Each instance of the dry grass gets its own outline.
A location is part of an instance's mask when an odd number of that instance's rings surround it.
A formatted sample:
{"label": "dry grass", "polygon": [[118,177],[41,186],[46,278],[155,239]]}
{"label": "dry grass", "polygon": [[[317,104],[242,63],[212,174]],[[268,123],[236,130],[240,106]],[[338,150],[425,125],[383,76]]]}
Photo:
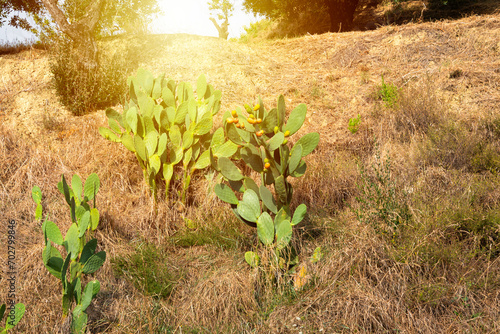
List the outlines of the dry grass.
{"label": "dry grass", "polygon": [[[110,259],[133,256],[139,244],[153,244],[167,260],[157,264],[161,270],[180,273],[170,297],[160,298],[146,294],[129,278],[117,276],[110,260],[94,276],[101,281],[101,290],[91,310],[91,332],[122,333],[320,333],[356,332],[371,333],[402,332],[406,333],[461,332],[494,333],[500,330],[499,240],[500,184],[496,154],[500,144],[500,43],[500,16],[471,16],[462,20],[383,27],[376,31],[328,34],[243,45],[210,38],[179,36],[154,36],[126,42],[149,52],[130,55],[138,65],[176,79],[194,82],[200,73],[206,73],[209,82],[222,91],[223,111],[262,98],[268,108],[273,107],[280,92],[284,94],[289,112],[301,102],[308,105],[308,116],[299,134],[315,131],[321,133],[321,146],[307,158],[308,173],[294,182],[296,204],[306,202],[311,214],[307,225],[296,232],[300,263],[307,264],[309,284],[295,292],[286,281],[276,289],[245,264],[243,254],[256,244],[255,231],[237,222],[225,204],[221,204],[209,189],[214,185],[201,174],[193,180],[190,205],[183,210],[161,201],[156,216],[136,159],[126,149],[99,136],[97,127],[105,125],[104,111],[76,118],[58,104],[50,87],[46,57],[43,52],[2,56],[0,88],[0,209],[4,222],[12,218],[18,222],[16,252],[18,268],[17,301],[26,303],[27,313],[17,328],[18,333],[56,333],[60,322],[60,288],[58,281],[48,274],[41,261],[43,239],[40,224],[34,221],[34,206],[29,190],[36,184],[43,190],[45,213],[65,231],[69,226],[69,212],[56,186],[61,174],[87,176],[96,171],[102,181],[97,203],[102,219],[96,237]],[[346,203],[357,209],[359,174],[356,161],[369,166],[374,160],[374,135],[384,155],[389,153],[398,196],[406,196],[413,219],[391,240],[358,221]],[[390,109],[373,96],[383,78],[401,88],[403,98],[398,108]],[[450,150],[450,143],[477,143],[477,138],[489,143],[478,150],[451,151],[451,155],[437,156],[424,147],[432,144],[437,151]],[[348,120],[361,114],[360,130],[354,135],[347,130]],[[308,260],[317,246],[322,246],[326,257],[314,265]],[[0,301],[6,301],[5,265],[0,280]],[[450,122],[462,131],[462,138],[448,131]],[[0,240],[5,240],[6,224],[0,224]],[[465,163],[448,164],[460,154]]]}

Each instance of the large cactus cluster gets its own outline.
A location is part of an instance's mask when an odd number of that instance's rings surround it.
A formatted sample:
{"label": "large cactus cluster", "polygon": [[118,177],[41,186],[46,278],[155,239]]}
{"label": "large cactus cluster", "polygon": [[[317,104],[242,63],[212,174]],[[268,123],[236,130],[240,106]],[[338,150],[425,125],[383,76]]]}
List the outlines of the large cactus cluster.
{"label": "large cactus cluster", "polygon": [[[100,283],[96,280],[90,281],[82,290],[82,274],[91,274],[98,270],[106,260],[106,253],[102,251],[96,253],[97,240],[91,237],[91,232],[97,228],[99,221],[99,213],[95,206],[95,196],[99,190],[100,182],[97,174],[91,174],[87,179],[84,187],[79,175],[74,175],[69,186],[63,175],[58,187],[70,208],[72,223],[64,238],[56,224],[45,219],[42,228],[44,235],[45,245],[42,256],[45,266],[50,273],[61,280],[63,292],[62,300],[63,320],[69,315],[73,302],[76,304],[71,313],[71,333],[84,333],[87,323],[87,317],[86,310],[100,289]],[[32,190],[32,197],[37,205],[36,218],[42,219],[42,208],[41,204],[42,196],[40,188],[36,186]],[[66,252],[66,257],[62,256],[60,252],[52,243],[63,246]],[[93,208],[88,202],[93,200]]]}
{"label": "large cactus cluster", "polygon": [[112,109],[105,111],[108,118],[109,129],[101,127],[99,131],[104,138],[116,142],[120,142],[129,150],[135,154],[143,171],[145,179],[149,186],[156,201],[157,195],[157,183],[162,179],[166,185],[166,197],[168,201],[170,184],[174,174],[174,169],[178,165],[183,167],[183,190],[180,198],[184,204],[193,172],[197,170],[210,166],[210,153],[208,149],[212,138],[210,132],[213,125],[213,117],[220,109],[221,92],[209,85],[203,75],[198,78],[195,93],[189,83],[182,82],[178,84],[162,75],[156,78],[149,72],[143,69],[139,69],[136,76],[129,78],[130,94],[130,100],[126,103],[122,114]]}
{"label": "large cactus cluster", "polygon": [[[224,118],[224,128],[226,135],[230,141],[240,147],[235,157],[260,175],[260,186],[249,175],[245,176],[233,161],[226,157],[211,157],[212,166],[222,174],[227,182],[216,185],[215,191],[218,197],[231,205],[236,216],[242,221],[251,226],[257,227],[257,233],[260,241],[267,246],[273,246],[279,252],[289,245],[292,234],[292,227],[303,220],[307,209],[305,204],[299,205],[292,214],[290,207],[293,194],[293,187],[287,178],[302,176],[306,170],[306,163],[301,159],[311,153],[319,143],[319,133],[310,133],[303,136],[290,148],[289,140],[302,126],[305,120],[307,107],[302,103],[292,111],[286,121],[286,109],[284,97],[279,96],[277,107],[269,111],[264,108],[262,101],[253,108],[246,104],[244,112],[241,108],[225,113]],[[258,255],[252,252],[248,252],[245,257],[248,263],[253,266],[258,264]]]}

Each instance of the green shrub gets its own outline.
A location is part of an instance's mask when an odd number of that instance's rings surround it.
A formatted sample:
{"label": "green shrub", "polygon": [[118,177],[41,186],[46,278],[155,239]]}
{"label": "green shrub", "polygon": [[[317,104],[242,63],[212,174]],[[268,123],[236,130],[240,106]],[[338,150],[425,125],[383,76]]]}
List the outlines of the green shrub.
{"label": "green shrub", "polygon": [[358,131],[360,122],[361,122],[361,118],[359,114],[358,115],[356,118],[350,118],[349,121],[348,126],[348,130],[353,134],[354,134]]}
{"label": "green shrub", "polygon": [[399,226],[408,224],[412,217],[408,206],[402,195],[398,189],[391,173],[391,162],[388,154],[385,161],[382,161],[378,145],[375,146],[375,161],[368,172],[362,164],[359,167],[360,170],[361,182],[357,184],[360,194],[355,198],[359,204],[359,208],[354,211],[359,221],[366,224],[371,224],[377,232],[394,237]]}
{"label": "green shrub", "polygon": [[396,85],[391,83],[389,84],[386,83],[383,76],[382,77],[382,81],[381,85],[377,87],[377,89],[376,96],[383,101],[385,106],[388,108],[395,108],[398,106],[398,102],[400,98],[400,93],[399,89]]}
{"label": "green shrub", "polygon": [[62,104],[68,108],[74,115],[78,116],[114,105],[123,97],[126,91],[126,78],[129,70],[122,55],[116,55],[112,57],[103,54],[99,58],[99,66],[94,69],[83,68],[80,63],[80,58],[73,48],[71,42],[63,41],[56,46],[51,58],[50,69],[54,77],[54,86],[56,93]]}
{"label": "green shrub", "polygon": [[267,19],[262,19],[262,20],[252,23],[247,27],[244,27],[245,32],[240,36],[239,41],[242,42],[248,42],[257,38],[265,38],[273,22],[271,20]]}

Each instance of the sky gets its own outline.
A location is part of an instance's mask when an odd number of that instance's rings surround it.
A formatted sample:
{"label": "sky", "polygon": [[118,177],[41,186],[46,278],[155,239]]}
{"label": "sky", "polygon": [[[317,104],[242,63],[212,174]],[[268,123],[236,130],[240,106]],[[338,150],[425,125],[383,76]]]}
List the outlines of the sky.
{"label": "sky", "polygon": [[[159,5],[163,12],[163,15],[154,20],[151,26],[152,33],[184,33],[207,36],[213,36],[218,37],[218,31],[209,19],[210,15],[207,2],[209,0],[158,0]],[[233,0],[235,9],[232,16],[229,19],[229,38],[238,37],[244,32],[243,27],[258,20],[251,14],[245,13],[242,7],[242,0]],[[0,28],[0,42],[11,41],[23,41],[27,39],[36,39],[33,35],[25,31],[8,26],[4,26]]]}

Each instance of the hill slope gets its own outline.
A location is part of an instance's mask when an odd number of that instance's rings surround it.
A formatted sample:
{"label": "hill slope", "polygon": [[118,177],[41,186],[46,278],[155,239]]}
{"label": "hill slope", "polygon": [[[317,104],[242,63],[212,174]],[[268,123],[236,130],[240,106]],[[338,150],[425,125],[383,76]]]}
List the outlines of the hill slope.
{"label": "hill slope", "polygon": [[[300,103],[307,103],[308,111],[303,133],[318,131],[321,136],[320,146],[308,159],[308,173],[294,184],[297,201],[309,206],[309,223],[296,235],[302,263],[308,264],[309,283],[303,291],[281,286],[273,290],[243,261],[244,252],[255,247],[255,231],[238,223],[225,205],[218,202],[209,190],[213,183],[201,175],[193,181],[193,204],[182,212],[162,202],[156,217],[139,167],[129,151],[102,139],[97,128],[106,124],[104,111],[75,118],[59,104],[51,85],[47,54],[36,50],[0,58],[0,211],[5,219],[17,220],[17,300],[27,304],[27,312],[17,330],[24,333],[53,333],[60,325],[60,285],[46,271],[40,258],[44,243],[39,223],[34,221],[34,208],[30,190],[35,184],[41,186],[50,218],[66,230],[69,226],[69,215],[56,186],[61,175],[98,173],[102,182],[98,200],[102,226],[97,235],[101,247],[107,251],[109,260],[96,275],[103,285],[91,313],[92,332],[120,333],[167,332],[213,333],[218,332],[250,333],[421,332],[475,332],[492,333],[500,331],[500,265],[498,259],[500,252],[500,15],[467,17],[462,20],[383,27],[375,31],[317,35],[247,45],[210,38],[182,35],[164,36],[158,35],[107,42],[106,48],[122,53],[123,44],[131,46],[136,65],[177,80],[194,82],[202,72],[213,86],[222,91],[223,111],[256,101],[259,94],[270,110],[280,93],[285,95],[288,111]],[[385,205],[403,222],[392,240],[355,215],[346,204],[369,215]],[[378,184],[372,167],[362,176],[355,165],[375,166],[390,156],[392,184]],[[382,187],[381,203],[365,209],[355,198],[370,190],[370,183]],[[169,298],[151,297],[150,288],[167,286],[175,284]],[[383,85],[398,88],[396,106],[387,106]],[[323,246],[326,258],[314,265],[307,261],[316,247]],[[360,114],[361,123],[355,135],[348,131],[349,119]],[[404,207],[412,218],[405,222],[400,216]],[[1,241],[7,235],[5,223],[0,226]],[[7,300],[6,289],[1,288],[0,301]],[[6,285],[6,275],[1,275],[0,286]],[[195,222],[191,229],[186,222]]]}

